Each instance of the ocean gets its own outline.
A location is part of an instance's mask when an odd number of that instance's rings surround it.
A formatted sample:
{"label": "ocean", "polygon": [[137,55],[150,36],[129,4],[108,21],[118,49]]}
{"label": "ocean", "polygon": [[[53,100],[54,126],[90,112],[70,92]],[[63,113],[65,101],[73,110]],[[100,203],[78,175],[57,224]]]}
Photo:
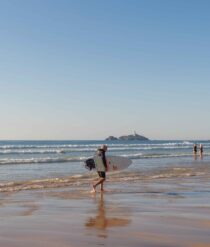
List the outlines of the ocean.
{"label": "ocean", "polygon": [[[181,177],[204,176],[210,172],[210,141],[192,141],[178,140],[162,141],[158,140],[152,141],[86,141],[0,141],[0,191],[14,191],[36,189],[72,186],[88,186],[97,175],[95,171],[90,172],[84,168],[84,161],[88,158],[94,155],[97,148],[104,144],[108,145],[108,155],[118,155],[130,158],[133,162],[129,168],[121,172],[109,173],[106,181],[116,183],[126,181],[135,182],[148,181],[156,179]],[[195,158],[193,154],[193,145],[195,142],[198,147],[198,153]],[[203,158],[199,157],[199,148],[200,142],[204,148]]]}

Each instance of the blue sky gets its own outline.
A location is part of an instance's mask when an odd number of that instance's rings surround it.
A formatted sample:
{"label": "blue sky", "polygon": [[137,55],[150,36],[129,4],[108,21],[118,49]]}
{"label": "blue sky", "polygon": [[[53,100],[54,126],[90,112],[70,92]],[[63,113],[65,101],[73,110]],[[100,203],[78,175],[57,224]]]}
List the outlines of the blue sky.
{"label": "blue sky", "polygon": [[1,108],[0,139],[103,139],[110,135],[119,136],[125,134],[131,134],[135,131],[152,139],[209,139],[210,117],[209,111],[210,101],[210,14],[210,2],[206,0],[179,0],[175,1],[161,0],[59,0],[1,0],[0,5],[0,102]]}

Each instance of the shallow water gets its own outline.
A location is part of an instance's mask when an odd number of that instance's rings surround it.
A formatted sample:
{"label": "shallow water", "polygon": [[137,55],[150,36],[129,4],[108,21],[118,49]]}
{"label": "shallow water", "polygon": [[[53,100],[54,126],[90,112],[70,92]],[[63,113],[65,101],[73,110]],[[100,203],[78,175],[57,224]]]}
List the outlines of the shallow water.
{"label": "shallow water", "polygon": [[[0,191],[14,191],[36,189],[51,188],[81,185],[85,187],[97,176],[96,171],[90,172],[84,168],[84,160],[92,156],[97,148],[104,142],[100,141],[0,141]],[[120,172],[112,173],[107,173],[107,181],[117,183],[126,182],[137,183],[145,180],[150,181],[156,179],[171,178],[194,177],[209,177],[210,169],[210,141],[200,141],[204,147],[204,154],[201,160],[198,154],[195,158],[192,153],[193,142],[187,141],[158,141],[136,142],[107,142],[109,155],[121,155],[132,159],[132,165],[128,168]]]}

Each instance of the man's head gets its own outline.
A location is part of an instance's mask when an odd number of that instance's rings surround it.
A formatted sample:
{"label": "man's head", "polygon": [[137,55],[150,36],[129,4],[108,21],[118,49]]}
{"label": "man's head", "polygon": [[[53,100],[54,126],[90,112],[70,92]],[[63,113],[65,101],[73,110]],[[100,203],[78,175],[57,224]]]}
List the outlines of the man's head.
{"label": "man's head", "polygon": [[107,145],[103,144],[101,147],[101,149],[104,149],[102,150],[107,151]]}

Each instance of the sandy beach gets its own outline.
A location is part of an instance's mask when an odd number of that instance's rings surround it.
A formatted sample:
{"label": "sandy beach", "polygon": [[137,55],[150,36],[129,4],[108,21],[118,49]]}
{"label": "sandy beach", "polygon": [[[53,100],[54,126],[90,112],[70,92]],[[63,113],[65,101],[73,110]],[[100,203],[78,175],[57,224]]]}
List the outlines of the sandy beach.
{"label": "sandy beach", "polygon": [[43,246],[60,247],[73,246],[71,247],[90,246],[144,246],[148,247],[152,246],[191,247],[205,247],[210,246],[210,193],[209,176],[201,177],[170,178],[158,179],[151,181],[115,183],[107,181],[106,186],[106,191],[103,193],[97,192],[95,195],[88,192],[90,188],[84,186],[56,188],[33,190],[25,190],[17,192],[5,192],[0,194],[1,201],[0,208],[0,246],[9,247],[22,247],[26,246],[39,247]]}
{"label": "sandy beach", "polygon": [[0,133],[0,247],[210,247],[210,81],[209,65],[210,61],[210,0],[180,0],[176,1],[158,0],[112,1],[88,0],[1,0],[0,5],[0,87],[1,93],[0,102],[1,110]]}

